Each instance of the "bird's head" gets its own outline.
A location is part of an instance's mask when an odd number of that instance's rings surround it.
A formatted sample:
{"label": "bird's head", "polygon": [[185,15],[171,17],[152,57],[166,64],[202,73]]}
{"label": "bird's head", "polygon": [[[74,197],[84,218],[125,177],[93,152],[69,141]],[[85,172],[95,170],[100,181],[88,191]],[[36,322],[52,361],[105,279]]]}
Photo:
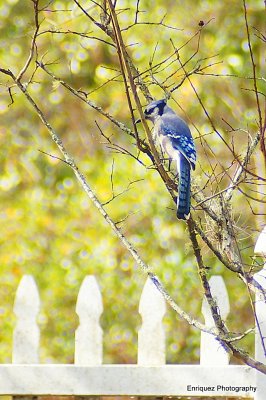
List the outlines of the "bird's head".
{"label": "bird's head", "polygon": [[[155,122],[156,118],[163,115],[166,105],[166,101],[165,99],[161,99],[161,100],[152,101],[152,102],[148,104],[144,110],[144,115],[145,119]],[[135,124],[141,121],[140,119],[139,119],[135,121]]]}

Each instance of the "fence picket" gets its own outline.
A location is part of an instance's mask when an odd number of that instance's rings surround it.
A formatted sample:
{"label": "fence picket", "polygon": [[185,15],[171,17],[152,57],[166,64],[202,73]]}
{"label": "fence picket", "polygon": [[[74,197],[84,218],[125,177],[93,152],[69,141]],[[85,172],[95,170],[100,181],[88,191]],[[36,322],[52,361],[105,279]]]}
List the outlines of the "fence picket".
{"label": "fence picket", "polygon": [[[200,364],[206,366],[221,366],[229,364],[229,355],[217,340],[211,335],[205,332],[201,332],[200,359]],[[227,290],[223,278],[220,276],[212,276],[209,282],[212,295],[215,298],[220,310],[220,314],[223,320],[226,320],[230,309],[229,300]],[[206,325],[211,328],[215,326],[211,311],[206,299],[204,298],[202,306],[202,313],[204,317]]]}
{"label": "fence picket", "polygon": [[103,311],[103,307],[101,293],[95,277],[91,275],[92,276],[86,276],[83,281],[78,295],[76,307],[76,312],[79,317],[79,325],[75,334],[75,365],[98,365],[102,364],[102,329],[99,323],[100,317]]}
{"label": "fence picket", "polygon": [[39,347],[40,331],[36,321],[40,306],[40,302],[38,290],[35,280],[31,275],[24,275],[21,280],[16,293],[13,309],[17,319],[13,335],[13,343],[12,362],[15,364],[24,364],[39,363]]}
{"label": "fence picket", "polygon": [[165,301],[150,279],[148,278],[144,286],[139,305],[139,312],[142,317],[142,325],[138,333],[138,365],[145,366],[159,366],[165,364],[165,333],[162,321],[164,315],[166,311]]}

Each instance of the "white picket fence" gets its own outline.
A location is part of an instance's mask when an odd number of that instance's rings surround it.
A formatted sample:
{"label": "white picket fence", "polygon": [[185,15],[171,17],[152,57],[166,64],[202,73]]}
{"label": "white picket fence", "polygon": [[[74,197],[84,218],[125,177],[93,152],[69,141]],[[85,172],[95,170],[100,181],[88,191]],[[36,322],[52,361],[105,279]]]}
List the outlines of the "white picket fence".
{"label": "white picket fence", "polygon": [[[232,396],[262,400],[266,399],[266,376],[245,365],[229,365],[229,356],[214,338],[205,332],[201,334],[200,365],[165,365],[165,334],[162,321],[166,308],[164,300],[151,281],[147,280],[141,296],[139,309],[142,319],[142,325],[138,333],[138,363],[134,365],[102,365],[102,330],[98,321],[103,311],[101,294],[95,278],[91,276],[85,277],[78,295],[76,310],[80,322],[75,335],[75,364],[39,364],[39,347],[40,331],[36,321],[40,308],[40,301],[37,286],[32,276],[27,275],[22,278],[16,294],[14,309],[17,321],[13,337],[13,351],[12,364],[0,364],[0,395],[103,395],[181,396]],[[223,279],[219,276],[213,276],[210,281],[211,289],[219,304],[222,317],[225,321],[229,311],[229,299]],[[257,293],[256,302],[256,311],[262,334],[266,339],[266,305]],[[256,244],[255,253],[266,257],[266,226]],[[257,330],[255,337],[255,358],[265,363],[266,359]],[[214,323],[207,302],[203,300],[202,311],[207,326],[213,327]],[[266,289],[266,265],[254,278]]]}

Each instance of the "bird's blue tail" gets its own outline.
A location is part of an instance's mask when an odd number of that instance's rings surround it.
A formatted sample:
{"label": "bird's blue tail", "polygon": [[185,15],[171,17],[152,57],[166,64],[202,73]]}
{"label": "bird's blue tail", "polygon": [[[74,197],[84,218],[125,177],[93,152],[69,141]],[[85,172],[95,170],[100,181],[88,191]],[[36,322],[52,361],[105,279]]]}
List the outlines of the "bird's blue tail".
{"label": "bird's blue tail", "polygon": [[180,155],[179,172],[178,198],[177,199],[177,218],[186,220],[189,219],[190,213],[190,172],[191,168],[190,164],[187,160],[183,155]]}

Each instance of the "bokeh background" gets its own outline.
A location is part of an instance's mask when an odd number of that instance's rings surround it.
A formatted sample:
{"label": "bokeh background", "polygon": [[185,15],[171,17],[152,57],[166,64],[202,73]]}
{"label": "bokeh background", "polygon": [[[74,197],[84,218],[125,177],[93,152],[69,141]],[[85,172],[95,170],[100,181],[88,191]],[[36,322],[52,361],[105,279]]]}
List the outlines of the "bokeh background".
{"label": "bokeh background", "polygon": [[[12,88],[13,104],[6,88],[13,83],[4,75],[0,75],[0,206],[0,362],[11,362],[12,336],[15,320],[12,309],[16,288],[23,274],[33,274],[39,287],[42,305],[38,320],[41,330],[41,362],[73,362],[74,346],[74,332],[78,325],[75,304],[81,282],[87,274],[95,274],[102,292],[104,307],[101,323],[104,331],[104,363],[135,363],[137,355],[137,331],[142,321],[138,313],[138,303],[146,277],[139,269],[85,194],[67,164],[44,153],[60,157],[58,150],[30,105],[16,88]],[[121,229],[160,278],[173,298],[190,314],[202,320],[200,314],[203,293],[199,283],[196,266],[185,223],[176,220],[173,202],[147,158],[140,156],[143,165],[127,155],[118,154],[108,147],[97,126],[116,143],[137,156],[134,140],[53,80],[43,71],[38,68],[28,89],[65,145],[101,201],[108,202],[114,194],[122,193],[105,206],[114,221],[121,221]],[[148,73],[150,62],[155,66],[174,52],[170,38],[179,50],[183,62],[191,58],[186,67],[188,71],[197,65],[210,66],[201,74],[193,75],[192,80],[211,117],[226,140],[241,154],[245,153],[249,138],[256,135],[258,118],[252,80],[252,73],[242,1],[172,0],[141,1],[139,21],[160,22],[165,15],[162,24],[135,25],[123,31],[123,36],[133,60],[149,87],[153,97],[160,98],[165,94]],[[47,68],[76,89],[88,93],[88,98],[128,126],[132,127],[115,47],[105,43],[112,41],[80,11],[72,0],[41,2],[41,27],[37,42],[39,60],[50,64]],[[34,26],[33,6],[30,0],[0,0],[0,52],[1,66],[18,74],[28,57]],[[225,168],[231,165],[232,155],[213,131],[189,83],[185,82],[173,95],[170,105],[190,124],[199,154],[199,161],[195,176],[198,185],[204,187],[215,159],[213,154],[207,159],[198,134],[206,134],[208,144]],[[220,264],[203,243],[202,252],[211,274],[223,274],[232,306],[228,324],[233,331],[242,332],[254,324],[246,287]],[[197,363],[199,358],[199,332],[191,328],[168,309],[164,320],[167,337],[167,363]],[[238,192],[233,199],[242,258],[248,266],[252,261],[254,243],[265,221],[264,215],[254,215],[247,201]],[[265,21],[263,0],[247,1],[251,39],[259,77],[263,75],[265,49],[259,35]],[[156,79],[170,88],[182,80],[183,74],[173,56],[170,61],[157,70]],[[120,27],[125,28],[134,23],[137,2],[118,0]],[[83,0],[82,5],[95,19],[99,20],[99,8],[92,2]],[[258,148],[252,159],[252,170],[262,172],[263,165]],[[249,335],[241,344],[252,352],[253,336]],[[198,33],[200,20],[205,23],[198,51]],[[34,61],[24,77],[24,83],[32,76],[35,66]],[[263,205],[256,203],[252,206],[257,213],[263,213]],[[263,81],[258,80],[259,91],[264,92]],[[88,37],[77,35],[84,32]]]}

